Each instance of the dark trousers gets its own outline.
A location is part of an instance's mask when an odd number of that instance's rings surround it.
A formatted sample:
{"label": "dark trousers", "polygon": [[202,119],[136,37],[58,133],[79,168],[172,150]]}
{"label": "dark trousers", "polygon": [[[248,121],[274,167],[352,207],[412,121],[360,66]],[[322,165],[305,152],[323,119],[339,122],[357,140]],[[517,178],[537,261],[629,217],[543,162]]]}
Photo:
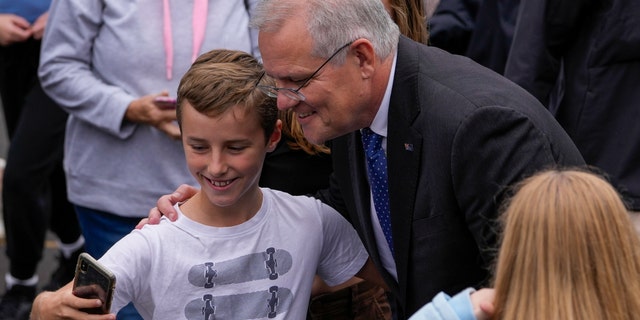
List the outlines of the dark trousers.
{"label": "dark trousers", "polygon": [[2,186],[3,215],[6,232],[7,255],[10,261],[9,272],[18,279],[28,279],[34,275],[42,254],[47,229],[50,227],[63,243],[73,243],[80,237],[81,231],[74,209],[67,199],[65,177],[62,165],[64,136],[67,114],[44,93],[37,78],[37,65],[39,57],[39,42],[32,40],[27,42],[0,48],[0,91],[10,137],[10,143]]}
{"label": "dark trousers", "polygon": [[38,82],[37,71],[39,60],[40,41],[30,39],[26,41],[6,46],[0,46],[0,96],[2,100],[4,115],[8,133],[10,138],[14,135],[25,100],[30,91]]}

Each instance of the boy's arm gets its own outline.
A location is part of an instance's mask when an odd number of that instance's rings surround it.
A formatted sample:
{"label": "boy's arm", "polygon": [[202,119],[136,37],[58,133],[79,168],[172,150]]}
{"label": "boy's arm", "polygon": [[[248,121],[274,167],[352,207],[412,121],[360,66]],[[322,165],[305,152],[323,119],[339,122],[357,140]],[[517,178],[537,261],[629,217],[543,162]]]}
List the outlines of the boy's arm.
{"label": "boy's arm", "polygon": [[55,292],[43,292],[38,295],[34,301],[31,312],[30,319],[36,320],[76,319],[80,320],[84,319],[89,320],[116,320],[115,314],[96,315],[88,314],[79,309],[86,309],[100,307],[102,303],[100,299],[87,299],[76,297],[72,292],[72,281],[68,284]]}
{"label": "boy's arm", "polygon": [[383,288],[385,291],[389,291],[389,288],[371,260],[372,259],[368,258],[364,265],[356,275],[356,277],[366,280]]}

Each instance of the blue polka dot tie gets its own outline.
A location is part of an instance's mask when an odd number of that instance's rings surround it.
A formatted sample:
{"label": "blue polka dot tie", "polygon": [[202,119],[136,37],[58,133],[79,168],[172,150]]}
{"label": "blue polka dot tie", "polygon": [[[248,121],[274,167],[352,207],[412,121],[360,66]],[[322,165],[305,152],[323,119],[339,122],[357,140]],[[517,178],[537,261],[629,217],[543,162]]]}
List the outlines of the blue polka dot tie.
{"label": "blue polka dot tie", "polygon": [[368,174],[375,208],[381,227],[392,253],[394,252],[390,217],[389,200],[387,169],[387,163],[385,153],[382,147],[382,143],[383,137],[375,133],[368,128],[362,129],[362,137],[363,145],[365,150]]}

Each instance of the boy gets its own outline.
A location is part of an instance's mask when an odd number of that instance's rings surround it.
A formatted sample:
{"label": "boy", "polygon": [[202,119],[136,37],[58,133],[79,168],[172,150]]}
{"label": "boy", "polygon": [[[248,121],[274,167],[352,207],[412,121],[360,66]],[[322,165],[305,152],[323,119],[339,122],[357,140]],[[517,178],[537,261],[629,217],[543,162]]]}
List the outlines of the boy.
{"label": "boy", "polygon": [[[174,224],[164,219],[161,224],[134,231],[113,246],[100,261],[116,275],[117,282],[112,312],[132,301],[144,319],[305,319],[313,277],[317,272],[330,286],[344,283],[355,275],[382,284],[355,230],[337,212],[313,198],[293,196],[277,191],[257,187],[265,154],[273,150],[279,141],[281,124],[277,117],[276,101],[255,88],[258,83],[265,84],[273,80],[263,77],[262,66],[250,55],[239,51],[215,50],[200,56],[183,78],[178,89],[177,119],[182,131],[182,140],[189,170],[201,185],[200,191],[188,201],[177,206],[180,217]],[[88,315],[75,309],[97,306],[98,301],[73,297],[70,284],[57,292],[41,294],[36,300],[32,313],[33,319],[45,319],[65,313],[70,319],[88,319]],[[112,314],[89,319],[114,319]]]}

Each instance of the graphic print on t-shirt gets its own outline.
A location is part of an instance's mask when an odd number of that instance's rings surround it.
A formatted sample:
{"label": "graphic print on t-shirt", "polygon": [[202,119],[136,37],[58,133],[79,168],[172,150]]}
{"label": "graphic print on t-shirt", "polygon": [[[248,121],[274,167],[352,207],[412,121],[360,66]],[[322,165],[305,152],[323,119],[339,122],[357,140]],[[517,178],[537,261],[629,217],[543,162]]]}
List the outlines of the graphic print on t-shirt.
{"label": "graphic print on t-shirt", "polygon": [[275,286],[270,286],[268,290],[224,296],[214,296],[210,294],[205,294],[202,298],[193,300],[186,305],[185,310],[185,317],[190,320],[235,319],[274,318],[279,314],[288,310],[293,298],[292,292],[288,289]]}
{"label": "graphic print on t-shirt", "polygon": [[292,257],[290,253],[284,250],[269,247],[263,252],[249,254],[229,260],[218,262],[207,262],[192,267],[189,272],[188,277],[189,282],[196,287],[211,288],[216,286],[241,283],[258,280],[265,279],[275,280],[280,275],[287,273],[292,267]]}
{"label": "graphic print on t-shirt", "polygon": [[188,320],[202,319],[206,320],[217,319],[239,319],[274,318],[279,314],[287,311],[293,300],[293,294],[290,289],[271,284],[263,290],[257,287],[250,290],[254,292],[246,292],[230,295],[215,296],[215,287],[249,282],[259,280],[276,280],[291,270],[293,261],[291,254],[285,250],[269,247],[263,252],[253,253],[228,260],[220,261],[209,261],[191,267],[188,273],[188,280],[190,284],[200,288],[211,289],[211,291],[189,302],[185,307],[185,315]]}

